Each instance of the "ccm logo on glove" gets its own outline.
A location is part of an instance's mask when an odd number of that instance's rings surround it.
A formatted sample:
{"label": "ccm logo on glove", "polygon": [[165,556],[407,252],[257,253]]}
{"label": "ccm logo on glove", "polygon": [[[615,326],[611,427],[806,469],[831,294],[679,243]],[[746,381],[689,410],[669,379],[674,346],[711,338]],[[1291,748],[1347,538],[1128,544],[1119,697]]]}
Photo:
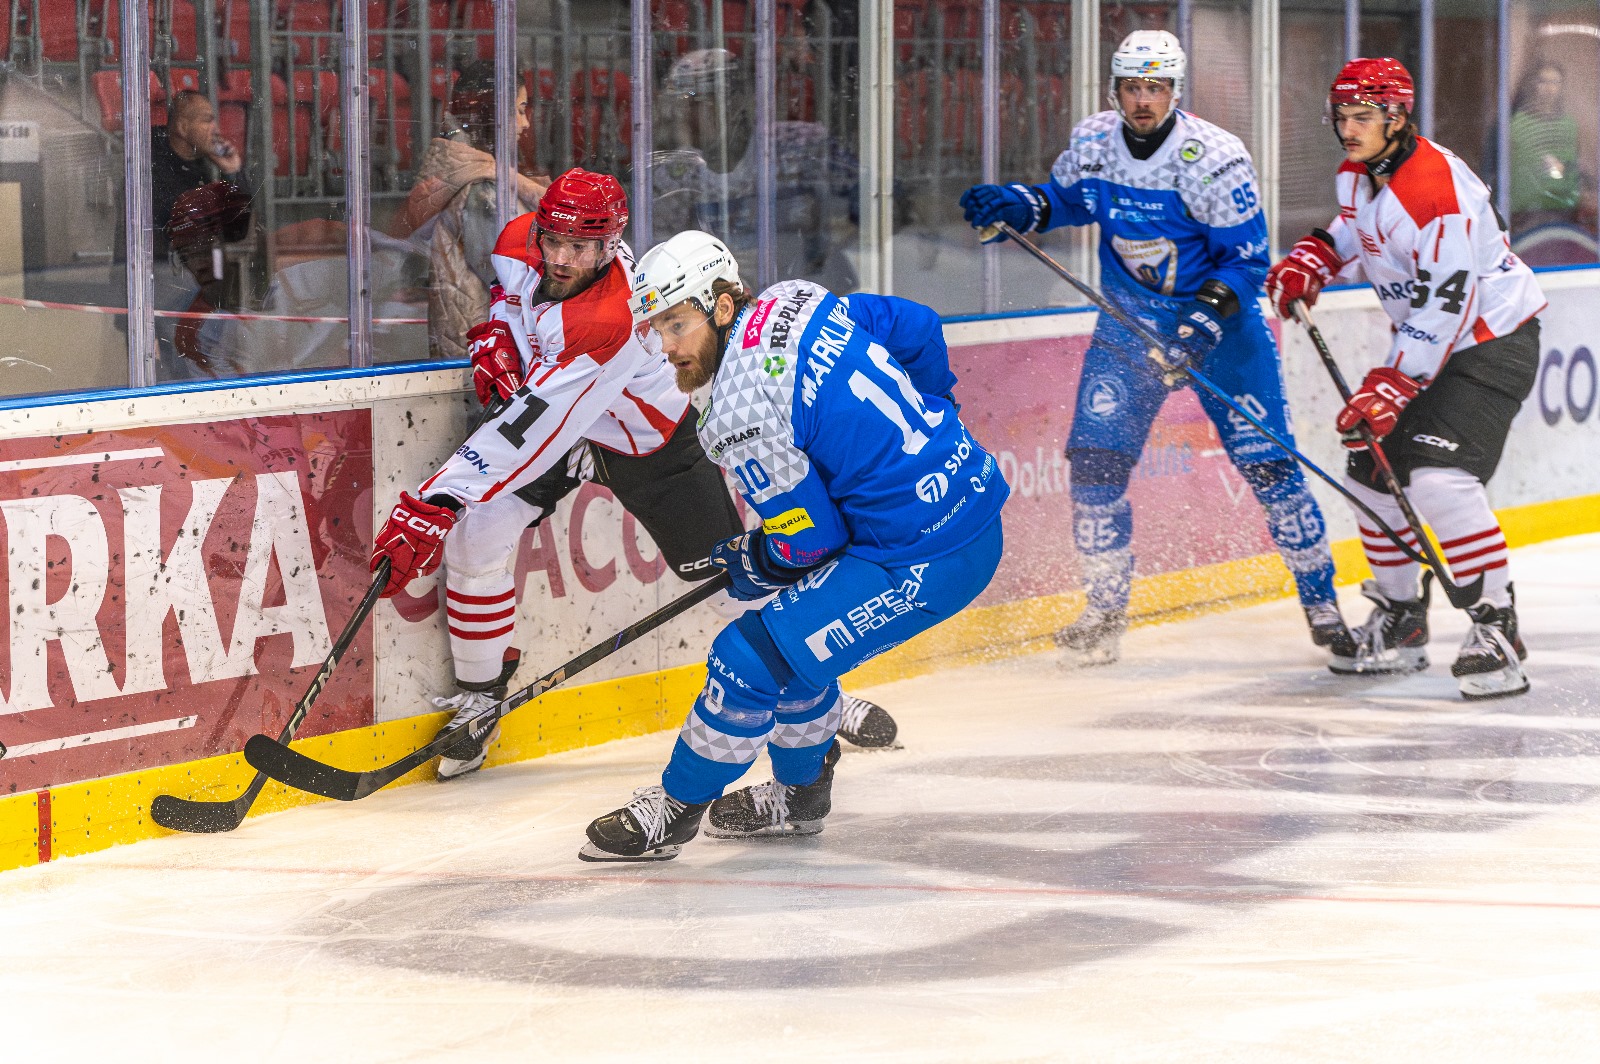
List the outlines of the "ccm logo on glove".
{"label": "ccm logo on glove", "polygon": [[472,378],[475,391],[481,403],[486,406],[495,399],[507,400],[523,384],[521,359],[509,326],[504,322],[496,320],[479,324],[468,331],[468,352],[472,365]]}
{"label": "ccm logo on glove", "polygon": [[1367,445],[1357,434],[1359,426],[1365,424],[1375,440],[1381,440],[1393,430],[1401,414],[1421,390],[1421,383],[1392,367],[1377,367],[1369,372],[1360,387],[1351,397],[1336,419],[1336,429],[1345,436],[1344,443],[1347,448],[1359,450]]}

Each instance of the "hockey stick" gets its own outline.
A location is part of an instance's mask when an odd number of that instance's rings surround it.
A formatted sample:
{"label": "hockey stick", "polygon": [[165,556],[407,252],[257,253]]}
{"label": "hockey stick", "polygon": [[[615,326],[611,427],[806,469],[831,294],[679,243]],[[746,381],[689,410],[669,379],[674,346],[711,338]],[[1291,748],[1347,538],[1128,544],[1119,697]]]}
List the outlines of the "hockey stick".
{"label": "hockey stick", "polygon": [[[1445,575],[1447,571],[1423,528],[1422,522],[1409,501],[1385,452],[1367,424],[1363,421],[1357,429],[1389,493],[1396,501],[1426,559],[1426,563],[1433,571],[1452,606],[1463,609],[1480,601],[1484,577],[1481,573],[1470,583],[1458,584]],[[1330,350],[1302,300],[1295,300],[1290,304],[1295,317],[1310,337],[1342,400],[1348,404],[1352,393]]]}
{"label": "hockey stick", "polygon": [[284,741],[275,741],[264,735],[253,736],[244,747],[245,758],[253,767],[279,781],[304,791],[343,801],[355,801],[374,793],[441,754],[457,740],[463,728],[467,728],[491,713],[497,721],[729,586],[727,573],[721,573],[577,656],[572,660],[454,728],[443,731],[425,746],[389,765],[372,770],[357,772],[330,766],[289,748]]}
{"label": "hockey stick", "polygon": [[[218,833],[234,830],[243,821],[267,782],[268,775],[259,770],[244,792],[235,799],[222,801],[197,801],[166,794],[157,795],[151,803],[150,816],[158,825],[173,830],[195,833]],[[286,743],[291,740],[375,605],[389,576],[389,560],[384,558],[375,572],[369,588],[280,733],[280,741]]]}
{"label": "hockey stick", "polygon": [[[1397,534],[1368,506],[1335,478],[1263,424],[1193,366],[1181,370],[1269,440],[1290,455],[1336,491],[1371,520],[1405,557],[1424,565],[1430,565],[1429,560],[1408,544]],[[1101,309],[1126,327],[1154,350],[1165,352],[1166,344],[1143,325],[1117,307],[1087,283],[1082,281],[1007,223],[999,222],[982,228],[978,233],[985,241],[1002,234],[1026,250]]]}
{"label": "hockey stick", "polygon": [[[220,833],[234,830],[243,822],[269,777],[260,770],[239,798],[225,801],[196,801],[163,794],[155,796],[151,805],[151,817],[158,825],[173,830],[195,833]],[[341,658],[375,605],[388,578],[390,563],[385,557],[376,570],[369,588],[280,735],[280,742],[287,744],[292,739]],[[497,399],[487,405],[467,433],[471,435],[501,413],[506,403]]]}

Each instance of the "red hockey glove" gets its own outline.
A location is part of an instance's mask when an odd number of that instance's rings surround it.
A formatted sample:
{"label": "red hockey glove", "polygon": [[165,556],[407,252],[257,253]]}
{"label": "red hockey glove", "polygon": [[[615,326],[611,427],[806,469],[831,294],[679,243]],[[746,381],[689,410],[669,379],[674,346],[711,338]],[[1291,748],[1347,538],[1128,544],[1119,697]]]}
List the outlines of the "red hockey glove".
{"label": "red hockey glove", "polygon": [[376,571],[381,560],[388,557],[390,564],[389,579],[380,596],[387,598],[397,594],[413,579],[433,572],[442,561],[443,541],[456,522],[456,514],[449,508],[426,503],[402,491],[400,499],[383,527],[377,534],[369,570]]}
{"label": "red hockey glove", "polygon": [[1312,235],[1301,239],[1293,246],[1287,256],[1269,268],[1266,279],[1266,294],[1279,316],[1286,319],[1292,317],[1291,303],[1300,299],[1308,309],[1314,305],[1321,290],[1343,266],[1333,246],[1318,235]]}
{"label": "red hockey glove", "polygon": [[496,399],[507,400],[523,383],[521,358],[508,325],[500,321],[489,321],[473,327],[467,334],[469,342],[468,353],[472,363],[472,381],[480,403],[486,406]]}
{"label": "red hockey glove", "polygon": [[1419,382],[1392,367],[1378,367],[1369,372],[1361,385],[1337,416],[1336,427],[1344,437],[1344,446],[1354,450],[1365,449],[1367,443],[1358,435],[1358,427],[1364,423],[1377,441],[1381,440],[1393,430],[1402,412],[1422,389]]}

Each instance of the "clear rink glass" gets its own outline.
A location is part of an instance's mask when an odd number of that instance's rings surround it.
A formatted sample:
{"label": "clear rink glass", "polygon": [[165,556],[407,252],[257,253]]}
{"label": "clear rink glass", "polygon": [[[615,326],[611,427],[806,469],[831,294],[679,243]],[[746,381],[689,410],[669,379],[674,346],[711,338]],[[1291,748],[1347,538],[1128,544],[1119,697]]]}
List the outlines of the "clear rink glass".
{"label": "clear rink glass", "polygon": [[[858,289],[860,167],[858,159],[859,72],[856,12],[843,4],[774,0],[776,19],[771,163],[763,163],[759,133],[763,117],[755,103],[756,69],[755,3],[731,0],[697,0],[686,5],[656,6],[652,12],[653,81],[652,226],[656,241],[691,227],[710,232],[725,241],[739,262],[742,277],[754,287],[782,279],[807,278],[842,294]],[[772,182],[769,276],[762,274],[760,186],[764,167]]]}
{"label": "clear rink glass", "polygon": [[[347,207],[343,162],[343,76],[339,68],[343,29],[339,5],[315,6],[276,0],[254,6],[241,0],[217,0],[215,33],[189,31],[175,19],[169,48],[157,33],[152,51],[152,84],[160,83],[162,100],[152,99],[151,179],[156,383],[200,381],[347,365],[348,359]],[[152,4],[153,25],[159,31],[161,12]]]}
{"label": "clear rink glass", "polygon": [[[15,69],[0,74],[0,398],[42,393],[125,387],[129,381],[123,265],[114,258],[121,243],[124,160],[120,138],[121,84],[114,70],[94,85],[106,93],[81,99],[77,86],[54,78],[28,78]],[[56,305],[49,309],[19,305],[25,298]],[[28,71],[54,69],[53,61],[31,65]],[[69,57],[76,62],[75,44]]]}
{"label": "clear rink glass", "polygon": [[1597,243],[1597,176],[1600,172],[1600,56],[1594,35],[1593,9],[1576,9],[1552,0],[1514,4],[1510,38],[1512,69],[1506,73],[1510,121],[1504,135],[1494,126],[1488,181],[1505,187],[1503,210],[1511,227],[1514,251],[1533,266],[1575,265],[1600,261],[1600,247]]}

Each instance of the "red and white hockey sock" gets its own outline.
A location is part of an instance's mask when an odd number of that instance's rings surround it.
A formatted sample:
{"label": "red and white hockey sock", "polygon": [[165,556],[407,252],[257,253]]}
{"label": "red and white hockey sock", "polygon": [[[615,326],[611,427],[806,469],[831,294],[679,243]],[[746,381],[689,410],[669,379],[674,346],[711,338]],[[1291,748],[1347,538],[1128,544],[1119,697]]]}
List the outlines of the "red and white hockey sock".
{"label": "red and white hockey sock", "polygon": [[1488,503],[1484,485],[1472,474],[1460,469],[1445,467],[1424,467],[1412,471],[1409,492],[1420,515],[1432,528],[1454,579],[1461,583],[1469,582],[1480,574],[1484,576],[1483,599],[1500,609],[1511,605],[1508,549],[1500,526]]}
{"label": "red and white hockey sock", "polygon": [[[1359,511],[1355,512],[1364,552],[1373,572],[1379,591],[1393,601],[1409,601],[1418,598],[1419,565],[1404,554],[1397,545],[1372,524],[1371,518]],[[1417,548],[1416,537],[1410,529],[1398,504],[1388,493],[1378,491],[1347,477],[1344,484],[1380,517],[1410,548]]]}
{"label": "red and white hockey sock", "polygon": [[470,509],[445,540],[445,558],[448,628],[456,678],[461,683],[486,684],[497,680],[501,673],[506,652],[514,640],[517,610],[512,560],[522,531],[540,515],[538,509],[511,495]]}

